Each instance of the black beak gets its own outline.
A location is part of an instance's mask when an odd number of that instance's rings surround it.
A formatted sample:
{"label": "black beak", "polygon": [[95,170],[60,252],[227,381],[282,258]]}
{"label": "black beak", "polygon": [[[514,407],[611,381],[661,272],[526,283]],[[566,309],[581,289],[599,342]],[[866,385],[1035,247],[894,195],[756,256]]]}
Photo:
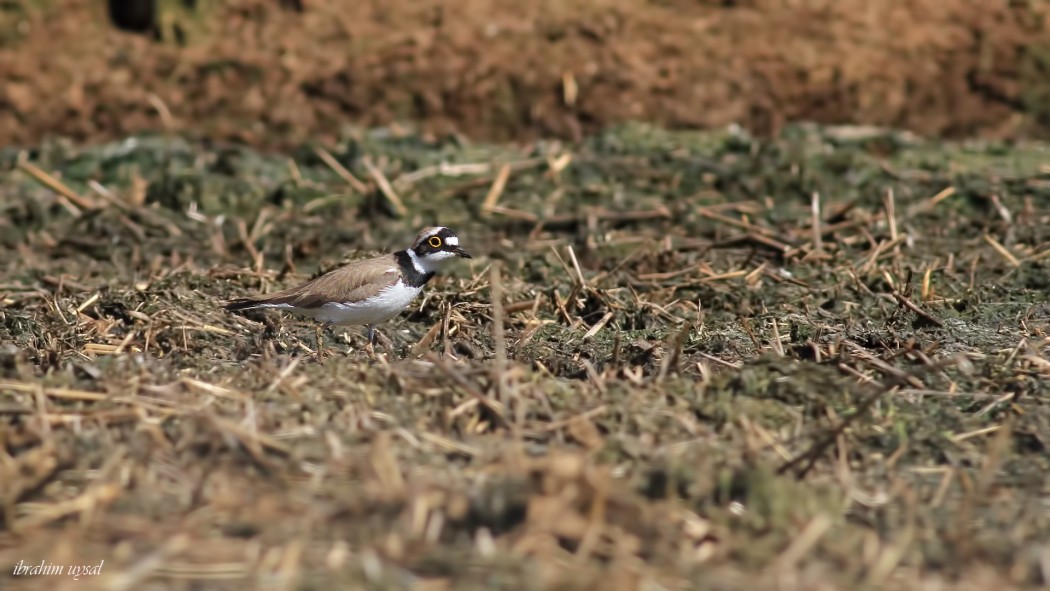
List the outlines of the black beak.
{"label": "black beak", "polygon": [[460,257],[470,259],[473,257],[467,252],[460,247],[456,247],[453,252]]}

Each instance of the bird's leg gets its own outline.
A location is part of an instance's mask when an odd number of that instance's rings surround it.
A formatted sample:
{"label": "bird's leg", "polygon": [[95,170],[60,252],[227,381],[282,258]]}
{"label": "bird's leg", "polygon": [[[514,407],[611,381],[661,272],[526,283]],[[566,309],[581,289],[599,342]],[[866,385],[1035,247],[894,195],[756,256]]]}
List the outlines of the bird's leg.
{"label": "bird's leg", "polygon": [[376,330],[374,325],[370,324],[367,327],[367,334],[368,342],[366,347],[366,351],[369,356],[374,359],[375,355],[374,346],[376,338]]}

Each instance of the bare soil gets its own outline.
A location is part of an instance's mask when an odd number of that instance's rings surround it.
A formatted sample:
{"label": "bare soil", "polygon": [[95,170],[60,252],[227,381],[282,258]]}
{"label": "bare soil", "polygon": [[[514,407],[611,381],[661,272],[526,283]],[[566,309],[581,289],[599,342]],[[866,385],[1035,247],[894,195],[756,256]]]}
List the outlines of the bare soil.
{"label": "bare soil", "polygon": [[801,121],[888,125],[928,135],[1018,137],[1042,134],[1048,121],[1050,54],[1046,40],[1050,27],[1044,3],[970,0],[704,1],[601,0],[593,2],[491,0],[347,2],[253,0],[203,2],[194,11],[173,0],[161,3],[158,37],[121,32],[110,23],[103,3],[84,0],[22,0],[0,7],[0,73],[0,145],[30,145],[55,134],[85,141],[116,139],[141,130],[166,128],[213,141],[234,140],[269,146],[293,146],[305,141],[334,140],[342,127],[410,123],[439,134],[458,132],[473,138],[503,140],[554,136],[577,140],[612,123],[638,119],[673,128],[708,128],[737,123],[758,134],[775,134],[786,122]]}

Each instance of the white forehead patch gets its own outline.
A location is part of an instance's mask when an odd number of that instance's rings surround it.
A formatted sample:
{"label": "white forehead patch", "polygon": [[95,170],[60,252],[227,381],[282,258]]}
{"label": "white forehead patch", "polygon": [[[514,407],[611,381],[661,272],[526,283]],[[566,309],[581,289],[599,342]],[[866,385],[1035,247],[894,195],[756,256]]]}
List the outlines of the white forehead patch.
{"label": "white forehead patch", "polygon": [[449,237],[445,239],[445,243],[450,246],[457,246],[459,245],[459,241],[458,237],[452,236]]}

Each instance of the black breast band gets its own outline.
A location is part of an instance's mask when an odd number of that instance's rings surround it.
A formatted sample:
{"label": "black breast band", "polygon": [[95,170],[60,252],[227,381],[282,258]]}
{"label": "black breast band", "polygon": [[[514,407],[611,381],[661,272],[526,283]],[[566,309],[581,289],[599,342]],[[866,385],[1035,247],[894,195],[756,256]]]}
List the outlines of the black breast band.
{"label": "black breast band", "polygon": [[434,276],[434,272],[423,272],[417,268],[411,256],[406,250],[395,252],[395,257],[405,282],[408,286],[416,288],[422,287]]}

